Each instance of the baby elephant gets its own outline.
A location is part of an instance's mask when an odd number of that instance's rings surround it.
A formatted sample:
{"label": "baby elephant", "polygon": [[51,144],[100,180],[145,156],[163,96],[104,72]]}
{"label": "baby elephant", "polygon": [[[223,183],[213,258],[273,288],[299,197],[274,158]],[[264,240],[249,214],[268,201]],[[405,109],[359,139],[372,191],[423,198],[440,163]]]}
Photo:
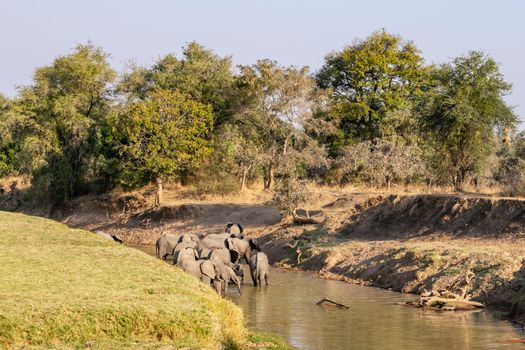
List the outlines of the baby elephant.
{"label": "baby elephant", "polygon": [[249,261],[250,272],[254,286],[262,286],[263,282],[268,286],[269,272],[269,264],[268,259],[266,254],[262,252],[258,252],[252,255]]}

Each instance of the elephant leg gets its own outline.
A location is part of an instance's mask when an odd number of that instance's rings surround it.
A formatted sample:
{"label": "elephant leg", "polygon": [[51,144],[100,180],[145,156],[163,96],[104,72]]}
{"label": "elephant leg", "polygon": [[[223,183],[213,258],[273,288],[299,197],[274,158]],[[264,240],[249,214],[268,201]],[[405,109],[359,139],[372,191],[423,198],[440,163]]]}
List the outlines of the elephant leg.
{"label": "elephant leg", "polygon": [[214,288],[219,295],[223,294],[221,293],[222,285],[221,281],[215,279],[214,281],[213,279],[213,284]]}
{"label": "elephant leg", "polygon": [[242,295],[240,282],[237,278],[236,284],[239,294]]}
{"label": "elephant leg", "polygon": [[203,275],[201,278],[201,280],[204,284],[209,285],[211,285],[211,279],[207,276]]}
{"label": "elephant leg", "polygon": [[269,275],[270,274],[266,273],[265,272],[264,277],[266,285],[269,285]]}
{"label": "elephant leg", "polygon": [[228,281],[224,280],[226,281],[222,281],[222,292],[223,294],[221,295],[225,296],[227,295],[228,283]]}
{"label": "elephant leg", "polygon": [[254,286],[257,287],[257,276],[256,276],[254,271],[252,270],[250,270],[251,277],[253,282]]}
{"label": "elephant leg", "polygon": [[264,284],[264,275],[262,272],[260,275],[259,273],[258,279],[258,283],[261,288]]}

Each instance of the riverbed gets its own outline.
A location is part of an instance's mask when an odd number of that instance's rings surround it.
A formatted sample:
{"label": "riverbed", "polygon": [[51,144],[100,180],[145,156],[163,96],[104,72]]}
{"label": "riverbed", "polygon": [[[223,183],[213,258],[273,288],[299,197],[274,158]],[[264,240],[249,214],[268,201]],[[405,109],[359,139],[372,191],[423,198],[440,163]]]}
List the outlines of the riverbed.
{"label": "riverbed", "polygon": [[[380,289],[349,284],[343,282],[319,279],[311,273],[276,269],[272,268],[270,272],[270,286],[259,288],[253,287],[246,267],[245,278],[241,296],[231,286],[229,298],[243,309],[249,328],[256,330],[280,335],[293,345],[302,349],[403,349],[407,350],[428,349],[525,349],[525,344],[515,343],[525,337],[520,327],[503,320],[496,312],[488,310],[465,312],[439,312],[422,310],[394,304],[397,302],[417,299],[414,295],[392,292]],[[317,306],[316,302],[324,298],[328,298],[349,307],[345,309]],[[154,247],[144,245],[138,249],[154,255]]]}

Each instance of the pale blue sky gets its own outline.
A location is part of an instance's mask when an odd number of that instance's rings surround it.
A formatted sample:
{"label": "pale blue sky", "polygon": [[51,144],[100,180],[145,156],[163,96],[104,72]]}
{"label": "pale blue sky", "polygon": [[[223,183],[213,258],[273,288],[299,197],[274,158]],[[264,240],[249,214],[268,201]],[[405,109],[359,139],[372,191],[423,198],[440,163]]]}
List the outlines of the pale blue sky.
{"label": "pale blue sky", "polygon": [[525,0],[435,0],[347,1],[327,0],[323,1],[275,0],[172,1],[164,0],[137,1],[97,0],[84,1],[64,0],[31,1],[25,0],[0,0],[0,92],[13,97],[16,93],[15,86],[29,83],[35,67],[49,64],[56,55],[68,53],[76,44],[90,40],[111,54],[112,65],[117,69],[122,69],[130,59],[140,64],[149,64],[160,56],[170,52],[179,54],[184,43],[194,40],[214,50],[221,55],[232,55],[236,64],[250,64],[261,58],[272,58],[285,65],[308,65],[315,71],[322,65],[324,57],[330,51],[340,49],[357,38],[364,38],[374,31],[382,28],[415,42],[428,63],[440,63],[471,50],[483,50],[497,60],[506,79],[514,85],[514,92],[507,99],[521,118],[525,120]]}

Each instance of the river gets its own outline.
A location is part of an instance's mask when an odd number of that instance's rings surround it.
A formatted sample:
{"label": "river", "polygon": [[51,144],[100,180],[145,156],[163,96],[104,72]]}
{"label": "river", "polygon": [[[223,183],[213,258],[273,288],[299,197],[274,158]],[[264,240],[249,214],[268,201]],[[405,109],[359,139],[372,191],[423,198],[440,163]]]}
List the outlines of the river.
{"label": "river", "polygon": [[[338,281],[322,280],[307,272],[287,271],[272,268],[270,272],[270,286],[259,288],[253,286],[246,266],[244,283],[241,297],[231,286],[229,298],[243,309],[249,328],[256,330],[280,335],[293,345],[302,349],[402,349],[406,350],[435,349],[525,349],[525,344],[512,343],[525,337],[520,328],[507,321],[502,321],[495,312],[486,310],[471,312],[442,312],[428,311],[397,305],[396,302],[414,300],[415,296],[368,287],[353,285]],[[315,303],[325,297],[346,305],[350,309],[328,308],[319,306]],[[154,255],[153,247],[143,246],[138,249]]]}

